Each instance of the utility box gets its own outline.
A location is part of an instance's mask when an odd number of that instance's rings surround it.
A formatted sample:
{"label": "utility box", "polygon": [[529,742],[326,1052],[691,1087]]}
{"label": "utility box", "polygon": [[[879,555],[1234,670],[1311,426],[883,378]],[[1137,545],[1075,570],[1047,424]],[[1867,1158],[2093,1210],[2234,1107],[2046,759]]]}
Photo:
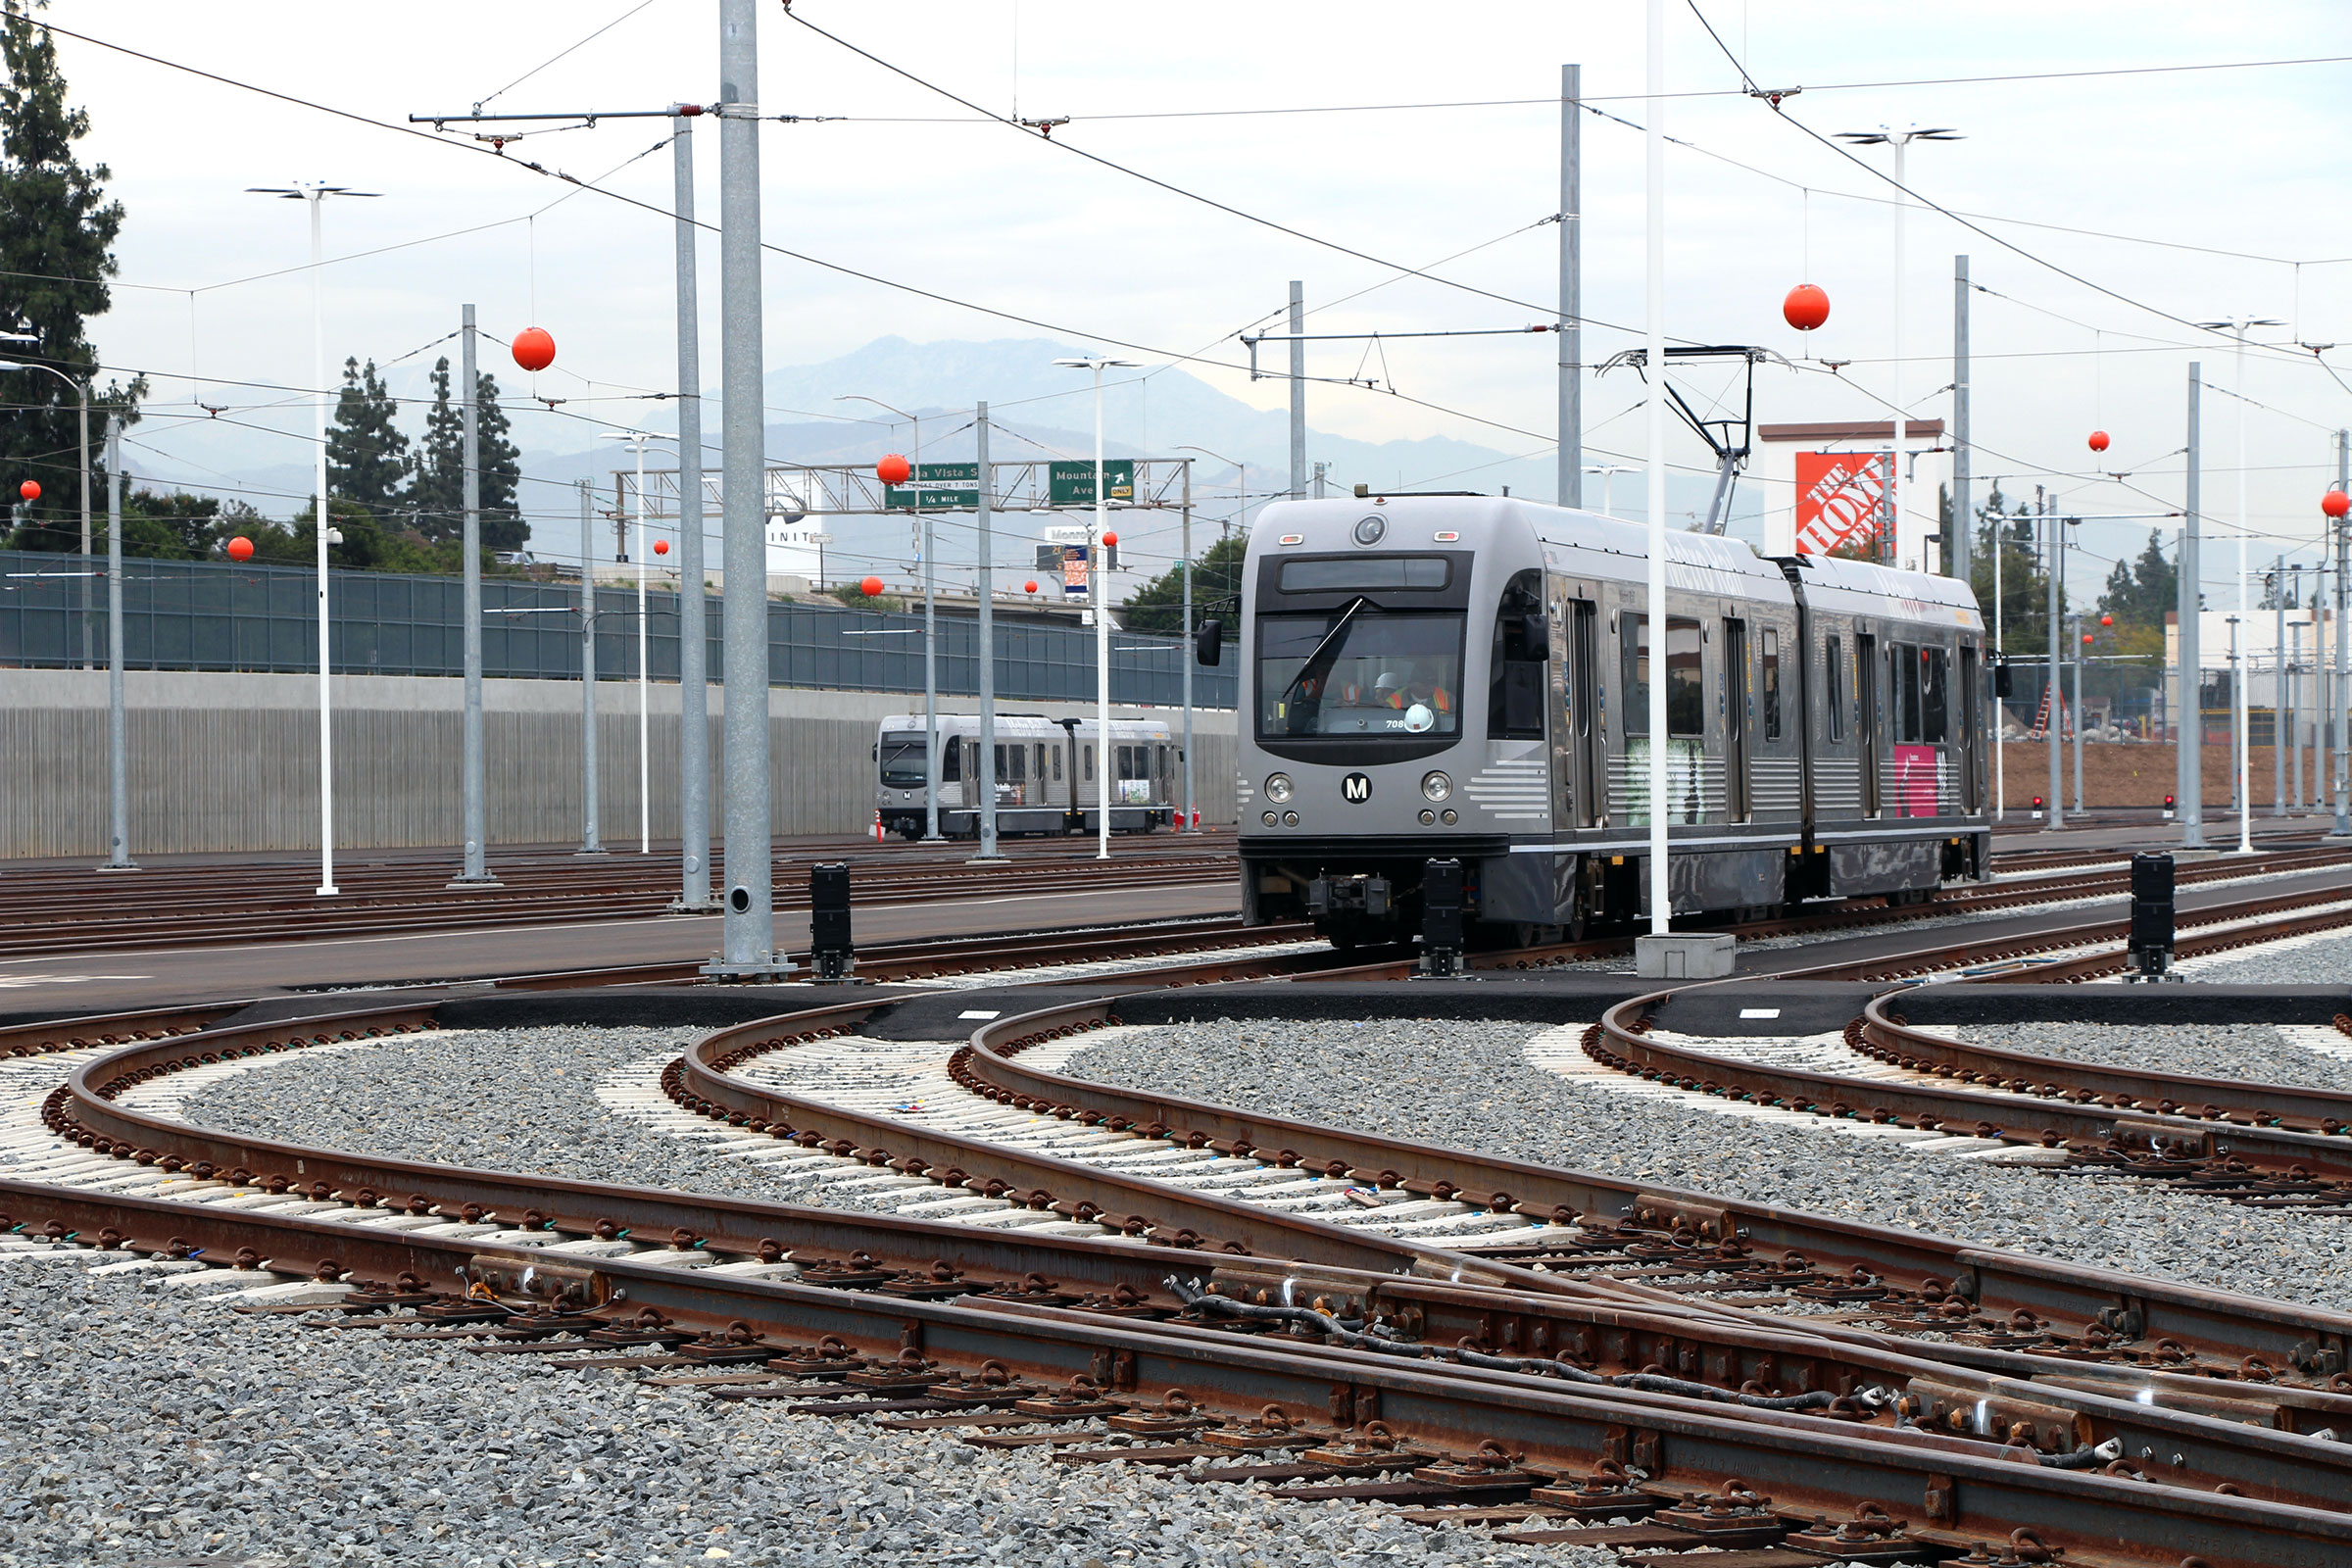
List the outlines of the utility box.
{"label": "utility box", "polygon": [[838,982],[847,978],[854,963],[850,865],[846,862],[828,862],[811,865],[809,885],[810,905],[811,965],[819,981]]}
{"label": "utility box", "polygon": [[1722,979],[1733,975],[1736,958],[1736,941],[1732,936],[1720,934],[1645,935],[1637,939],[1637,977],[1647,979]]}
{"label": "utility box", "polygon": [[2175,859],[2169,853],[2135,853],[2131,865],[2132,902],[2128,953],[2131,963],[2144,979],[2161,978],[2171,967],[2176,933]]}
{"label": "utility box", "polygon": [[1432,858],[1425,862],[1423,880],[1423,951],[1420,965],[1422,975],[1447,978],[1459,973],[1464,935],[1465,871],[1459,858]]}

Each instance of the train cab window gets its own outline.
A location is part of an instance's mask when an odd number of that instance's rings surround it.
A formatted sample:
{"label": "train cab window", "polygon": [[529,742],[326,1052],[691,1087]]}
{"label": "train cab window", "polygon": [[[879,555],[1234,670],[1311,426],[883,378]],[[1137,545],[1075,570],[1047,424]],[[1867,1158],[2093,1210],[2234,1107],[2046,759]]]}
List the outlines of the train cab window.
{"label": "train cab window", "polygon": [[884,788],[918,789],[925,787],[927,770],[927,749],[925,737],[918,733],[892,733],[884,736],[877,748],[879,781]]}
{"label": "train cab window", "polygon": [[1544,619],[1540,572],[1529,571],[1518,574],[1500,596],[1493,632],[1490,661],[1489,736],[1494,739],[1541,739],[1544,732],[1544,708],[1549,651],[1548,623]]}
{"label": "train cab window", "polygon": [[1704,732],[1705,705],[1702,672],[1702,645],[1700,623],[1697,619],[1670,616],[1667,623],[1666,665],[1668,730],[1670,737],[1701,737]]}
{"label": "train cab window", "polygon": [[1780,631],[1769,627],[1762,630],[1761,657],[1761,691],[1765,740],[1778,741],[1782,736],[1780,682]]}
{"label": "train cab window", "polygon": [[1830,741],[1838,742],[1844,740],[1847,696],[1843,654],[1840,637],[1831,636],[1825,642],[1825,688],[1828,695],[1827,707]]}
{"label": "train cab window", "polygon": [[1900,744],[1920,744],[1922,723],[1920,650],[1910,644],[1890,644],[1890,655],[1896,680],[1895,743]]}
{"label": "train cab window", "polygon": [[1921,721],[1921,742],[1930,745],[1945,744],[1947,737],[1947,654],[1942,648],[1923,648],[1920,652]]}
{"label": "train cab window", "polygon": [[963,748],[951,740],[945,747],[942,757],[942,783],[959,782],[964,774],[961,765]]}

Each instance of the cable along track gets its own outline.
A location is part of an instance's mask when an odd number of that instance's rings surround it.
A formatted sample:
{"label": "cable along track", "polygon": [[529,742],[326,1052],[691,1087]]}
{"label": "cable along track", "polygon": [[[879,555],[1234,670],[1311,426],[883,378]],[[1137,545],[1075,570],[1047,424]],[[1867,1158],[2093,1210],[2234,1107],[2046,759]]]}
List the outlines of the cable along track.
{"label": "cable along track", "polygon": [[[1153,1321],[1168,1305],[1111,1291],[1087,1313],[1026,1277],[976,1297],[977,1281],[913,1278],[849,1257],[794,1261],[771,1237],[742,1262],[711,1259],[706,1239],[672,1232],[670,1248],[637,1249],[605,1227],[573,1246],[524,1216],[413,1214],[416,1202],[297,1190],[281,1175],[246,1191],[186,1172],[158,1172],[220,1196],[212,1203],[0,1184],[0,1200],[18,1214],[49,1213],[40,1230],[184,1252],[186,1229],[246,1264],[331,1281],[357,1267],[382,1278],[335,1299],[416,1333],[488,1332],[504,1347],[661,1371],[709,1368],[768,1383],[729,1385],[736,1396],[794,1397],[863,1387],[872,1397],[826,1402],[831,1413],[907,1414],[906,1394],[940,1420],[1027,1398],[1019,1414],[1047,1426],[1075,1413],[1126,1410],[1146,1434],[1164,1424],[1148,1391],[1181,1387],[1195,1407],[1221,1413],[1226,1454],[1317,1441],[1302,1467],[1229,1466],[1209,1478],[1287,1480],[1294,1494],[1369,1495],[1425,1505],[1527,1498],[1539,1531],[1581,1532],[1590,1518],[1646,1514],[1667,1541],[1718,1542],[1727,1515],[1759,1540],[1944,1546],[2035,1540],[2108,1547],[2068,1560],[2171,1563],[2182,1543],[2257,1542],[2268,1556],[2206,1553],[2212,1563],[2317,1561],[2351,1538],[2340,1517],[2209,1494],[2183,1516],[2181,1483],[2322,1501],[2341,1495],[2341,1457],[2328,1445],[2055,1389],[2010,1385],[1810,1338],[1795,1324],[1737,1335],[1719,1321],[1586,1308],[1420,1279],[1380,1279],[1235,1260],[1243,1275],[1209,1279],[1248,1325],[1250,1275],[1314,1290],[1318,1318],[1354,1310],[1423,1327],[1465,1314],[1536,1357],[1454,1352],[1440,1379],[1396,1354],[1296,1343],[1297,1307],[1272,1336]],[[1807,1395],[1751,1396],[1732,1418],[1688,1396],[1671,1370],[1599,1377],[1577,1364],[1616,1353],[1717,1376],[1844,1384],[1902,1375],[1913,1428],[1840,1424],[1867,1401],[1833,1394],[1831,1420],[1757,1407],[1774,1396],[1820,1408]],[[765,1207],[761,1222],[819,1229],[834,1247],[854,1233],[995,1251],[995,1261],[1162,1268],[1177,1253],[1115,1243],[1033,1243]],[[532,1315],[426,1288],[460,1269],[494,1296],[536,1278]],[[1986,1458],[1985,1438],[2108,1465],[2096,1476]],[[1914,1495],[1925,1518],[1891,1527],[1854,1498]],[[331,1041],[420,1022],[348,1018]],[[1540,1362],[1553,1333],[1552,1379],[1502,1369]],[[1851,1525],[1804,1529],[1814,1515],[1851,1509]],[[1245,1418],[1270,1401],[1287,1412],[1280,1422]],[[1158,1463],[1158,1449],[1118,1449],[1116,1457]],[[1918,1429],[1938,1422],[1979,1442]],[[296,1149],[296,1163],[338,1156]],[[1375,1308],[1372,1291],[1406,1293]]]}

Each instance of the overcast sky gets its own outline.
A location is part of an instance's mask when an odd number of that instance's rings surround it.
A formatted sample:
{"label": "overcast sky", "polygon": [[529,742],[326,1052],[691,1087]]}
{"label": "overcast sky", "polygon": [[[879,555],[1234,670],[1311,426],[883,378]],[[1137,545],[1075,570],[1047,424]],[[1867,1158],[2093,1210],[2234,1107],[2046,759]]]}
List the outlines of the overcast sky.
{"label": "overcast sky", "polygon": [[[822,361],[890,331],[918,340],[1093,334],[1238,365],[1232,332],[1274,312],[1299,276],[1320,332],[1522,326],[1545,318],[1555,292],[1559,64],[1576,60],[1596,108],[1642,122],[1642,7],[1633,3],[1100,5],[1059,0],[799,1],[794,14],[994,112],[1074,119],[1054,139],[1378,261],[1286,235],[984,121],[762,6],[761,109],[847,119],[761,127],[765,238],[821,261],[1030,319],[1027,325],[770,254],[764,344],[770,367]],[[1973,256],[1975,302],[1977,468],[2014,493],[2040,480],[2087,514],[2160,514],[2180,506],[2186,362],[2232,390],[2242,384],[2228,343],[2165,318],[2277,317],[2258,341],[2352,342],[2352,211],[2341,198],[2350,63],[1958,83],[1947,78],[2352,56],[2352,7],[1981,3],[1965,8],[1704,0],[1700,9],[1760,83],[1806,88],[1780,112],[1738,94],[1739,73],[1679,0],[1668,25],[1668,156],[1669,331],[1852,363],[1758,376],[1759,419],[1884,417],[1893,341],[1889,187],[1801,131],[1953,125],[1966,140],[1912,150],[1913,189],[1982,220],[1994,239],[1923,209],[1909,217],[1905,386],[1918,416],[1947,415],[1954,253]],[[166,449],[197,376],[306,387],[312,378],[304,210],[243,189],[318,177],[384,194],[329,206],[329,350],[386,362],[453,329],[463,300],[501,337],[536,320],[557,335],[561,358],[534,389],[572,402],[515,416],[526,451],[575,451],[674,381],[670,227],[664,217],[510,166],[526,157],[666,212],[672,181],[664,122],[621,120],[520,141],[501,159],[404,127],[412,112],[633,109],[715,97],[715,0],[190,6],[150,0],[55,0],[46,17],[94,37],[384,123],[359,123],[67,38],[62,64],[126,211],[115,310],[95,330],[107,360],[155,377],[150,438]],[[1553,340],[1507,336],[1394,343],[1360,369],[1440,410],[1344,386],[1311,390],[1312,423],[1366,440],[1448,433],[1519,456],[1550,448]],[[2334,428],[2352,421],[2352,396],[2305,353],[2248,354],[2248,498],[2259,557],[2315,545]],[[1638,329],[1642,319],[1642,139],[1633,128],[1585,118],[1585,312]],[[1620,372],[1587,388],[1589,446],[1640,456],[1638,385]],[[2207,398],[2206,510],[2236,517],[2236,406]],[[1807,337],[1781,322],[1782,294],[1807,278],[1830,291],[1831,322]],[[716,248],[705,241],[706,381],[716,383]],[[716,123],[698,131],[702,217],[716,220]],[[2132,554],[2148,522],[2091,525],[2089,555]],[[1283,386],[1193,365],[1233,394],[1271,408]],[[1357,374],[1362,345],[1316,344],[1310,372]],[[2130,485],[2096,480],[2082,438],[2098,425]],[[1202,113],[1502,100],[1535,102],[1292,114]],[[1476,248],[1436,271],[1501,300],[1395,272]],[[270,394],[211,383],[203,401],[250,408]],[[2207,550],[2209,583],[2227,581],[2235,549]],[[1590,360],[1637,340],[1594,327]]]}

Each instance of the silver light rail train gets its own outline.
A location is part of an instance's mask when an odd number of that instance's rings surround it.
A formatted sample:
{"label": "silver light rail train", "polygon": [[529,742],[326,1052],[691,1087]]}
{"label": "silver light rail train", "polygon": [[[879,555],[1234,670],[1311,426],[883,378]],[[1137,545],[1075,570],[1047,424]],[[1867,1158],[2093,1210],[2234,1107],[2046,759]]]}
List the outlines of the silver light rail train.
{"label": "silver light rail train", "polygon": [[[995,721],[993,771],[1001,836],[1095,833],[1101,816],[1097,768],[1102,763],[1099,727],[1095,719],[1053,719],[1037,714],[999,714]],[[1148,833],[1175,823],[1181,787],[1181,749],[1163,720],[1110,721],[1110,828],[1115,833]],[[923,714],[883,717],[875,750],[877,818],[884,828],[911,841],[924,834],[927,747]],[[980,719],[975,713],[938,715],[940,746],[939,819],[943,836],[976,840],[980,831]]]}
{"label": "silver light rail train", "polygon": [[[1404,938],[1420,928],[1424,868],[1431,859],[1458,859],[1464,870],[1463,911],[1480,946],[1525,945],[1646,916],[1649,748],[1666,747],[1673,912],[1758,915],[1832,897],[1927,901],[1944,880],[1987,875],[1988,674],[1982,616],[1965,583],[1827,557],[1763,558],[1740,540],[1670,533],[1663,638],[1646,615],[1646,529],[1598,515],[1511,498],[1400,496],[1279,503],[1266,507],[1250,537],[1241,593],[1240,843],[1244,914],[1252,924],[1307,917],[1339,945]],[[1647,681],[1667,681],[1667,735],[1648,735]],[[1201,627],[1199,656],[1215,661],[1217,630]]]}

